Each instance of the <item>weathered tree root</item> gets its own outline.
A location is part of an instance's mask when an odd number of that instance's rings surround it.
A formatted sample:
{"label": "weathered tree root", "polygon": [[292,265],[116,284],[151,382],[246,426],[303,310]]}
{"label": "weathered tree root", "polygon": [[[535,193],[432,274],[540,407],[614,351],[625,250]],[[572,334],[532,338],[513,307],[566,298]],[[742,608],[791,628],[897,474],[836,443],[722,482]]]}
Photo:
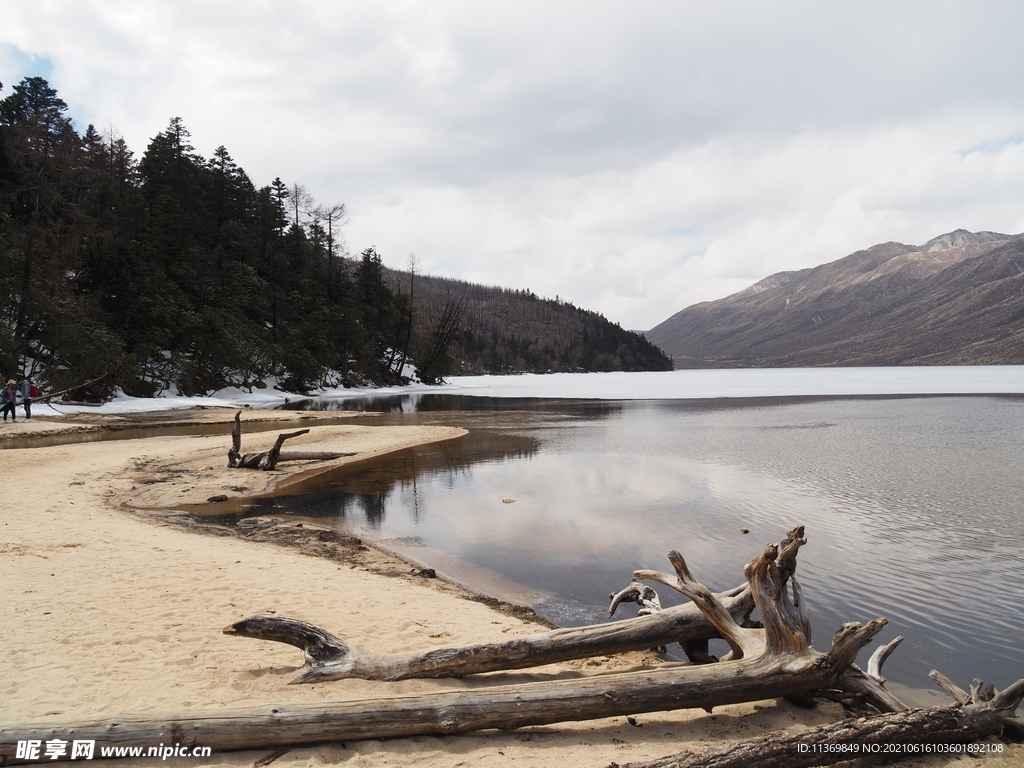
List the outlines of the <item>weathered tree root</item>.
{"label": "weathered tree root", "polygon": [[287,440],[308,433],[309,429],[279,434],[274,446],[270,450],[258,453],[241,453],[241,433],[240,410],[235,416],[232,432],[232,446],[228,453],[228,468],[238,468],[257,469],[263,471],[273,471],[279,462],[305,460],[330,460],[356,454],[350,453],[315,451],[300,451],[282,452],[282,445]]}
{"label": "weathered tree root", "polygon": [[608,594],[611,601],[608,611],[609,618],[613,617],[619,605],[628,602],[635,603],[641,606],[637,616],[649,615],[663,610],[657,592],[651,587],[644,585],[633,579],[627,587],[617,593]]}
{"label": "weathered tree root", "polygon": [[798,732],[774,733],[718,747],[686,751],[647,762],[629,764],[628,768],[803,768],[827,765],[853,759],[875,758],[889,760],[935,754],[996,754],[1013,748],[999,743],[977,751],[951,749],[952,745],[969,745],[992,736],[1000,736],[1007,727],[1014,728],[1019,724],[1015,711],[1024,697],[1024,679],[1019,680],[1001,693],[991,690],[983,694],[977,681],[970,695],[956,687],[934,670],[930,676],[955,696],[957,704],[905,711],[847,720]]}

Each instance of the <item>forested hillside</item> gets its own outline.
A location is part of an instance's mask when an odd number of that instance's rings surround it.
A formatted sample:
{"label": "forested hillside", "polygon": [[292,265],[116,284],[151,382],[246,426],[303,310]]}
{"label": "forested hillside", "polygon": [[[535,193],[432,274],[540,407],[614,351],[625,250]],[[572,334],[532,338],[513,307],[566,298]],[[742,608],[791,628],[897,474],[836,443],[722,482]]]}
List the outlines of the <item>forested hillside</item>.
{"label": "forested hillside", "polygon": [[642,335],[625,330],[598,313],[579,308],[568,302],[541,298],[529,291],[484,286],[445,278],[415,276],[407,272],[396,272],[392,281],[397,290],[410,296],[417,315],[428,328],[444,330],[457,316],[460,332],[454,334],[447,354],[437,362],[447,361],[448,368],[465,374],[562,371],[617,371],[672,370],[672,360]]}
{"label": "forested hillside", "polygon": [[[100,135],[91,125],[80,136],[56,92],[41,78],[26,78],[0,102],[0,375],[29,370],[53,391],[102,377],[76,396],[104,397],[117,387],[141,396],[175,388],[185,394],[204,393],[229,385],[253,386],[272,376],[285,388],[300,391],[333,384],[398,384],[415,365],[428,381],[460,371],[599,370],[666,367],[667,359],[648,344],[594,314],[552,301],[529,319],[506,311],[501,289],[455,288],[431,292],[435,278],[398,279],[383,268],[380,256],[371,246],[356,259],[347,258],[339,232],[346,214],[342,203],[317,204],[302,186],[279,180],[258,188],[222,145],[207,159],[196,152],[182,119],[174,117],[138,158],[120,137]],[[479,291],[494,297],[480,302],[470,297]]]}

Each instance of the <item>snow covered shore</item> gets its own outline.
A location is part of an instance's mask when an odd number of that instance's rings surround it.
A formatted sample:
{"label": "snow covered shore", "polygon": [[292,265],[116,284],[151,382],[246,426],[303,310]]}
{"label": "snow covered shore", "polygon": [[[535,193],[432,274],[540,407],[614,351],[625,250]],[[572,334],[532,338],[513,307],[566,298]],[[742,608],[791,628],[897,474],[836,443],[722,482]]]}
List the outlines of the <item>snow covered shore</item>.
{"label": "snow covered shore", "polygon": [[[431,386],[416,384],[403,387],[352,389],[329,389],[314,394],[322,398],[371,398],[404,394],[444,394],[506,398],[556,398],[616,400],[746,398],[779,397],[996,394],[1024,394],[1024,366],[937,366],[931,367],[744,369],[683,370],[666,372],[601,373],[452,377],[446,384]],[[152,398],[134,398],[122,395],[98,407],[56,404],[55,409],[63,413],[87,411],[102,413],[190,408],[196,406],[274,408],[309,396],[270,387],[261,390],[225,389],[206,397],[169,396]],[[52,416],[54,409],[45,409]]]}

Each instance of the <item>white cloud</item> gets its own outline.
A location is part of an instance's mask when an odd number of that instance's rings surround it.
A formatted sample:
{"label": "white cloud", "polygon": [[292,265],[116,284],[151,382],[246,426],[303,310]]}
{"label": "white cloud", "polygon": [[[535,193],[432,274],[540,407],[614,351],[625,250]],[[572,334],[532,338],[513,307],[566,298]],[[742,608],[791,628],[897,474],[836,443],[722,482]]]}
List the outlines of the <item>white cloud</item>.
{"label": "white cloud", "polygon": [[559,295],[633,328],[648,328],[689,303],[725,295],[775,271],[815,265],[880,241],[921,242],[952,228],[1022,231],[1024,101],[1018,89],[1024,58],[1015,38],[1024,7],[1012,2],[965,3],[653,2],[630,6],[611,2],[259,2],[35,2],[10,6],[0,36],[0,79],[8,87],[22,77],[29,57],[52,64],[50,79],[79,121],[119,130],[139,155],[173,115],[182,116],[200,153],[224,144],[259,185],[278,177],[303,183],[323,201],[346,201],[352,217],[347,239],[354,251],[375,243],[389,263],[400,267],[413,251],[431,273]]}

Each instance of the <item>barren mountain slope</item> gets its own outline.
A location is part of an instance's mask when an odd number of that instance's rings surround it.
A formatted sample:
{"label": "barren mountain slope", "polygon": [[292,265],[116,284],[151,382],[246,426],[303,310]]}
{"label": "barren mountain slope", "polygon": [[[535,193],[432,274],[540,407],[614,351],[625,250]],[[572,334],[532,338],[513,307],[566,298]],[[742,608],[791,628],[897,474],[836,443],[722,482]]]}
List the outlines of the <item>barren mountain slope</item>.
{"label": "barren mountain slope", "polygon": [[1024,294],[1017,283],[1024,282],[1024,239],[1020,236],[956,230],[916,247],[890,241],[811,269],[775,274],[729,297],[688,307],[649,331],[648,338],[673,356],[676,368],[701,367],[1008,363],[1024,361],[1023,328]]}

